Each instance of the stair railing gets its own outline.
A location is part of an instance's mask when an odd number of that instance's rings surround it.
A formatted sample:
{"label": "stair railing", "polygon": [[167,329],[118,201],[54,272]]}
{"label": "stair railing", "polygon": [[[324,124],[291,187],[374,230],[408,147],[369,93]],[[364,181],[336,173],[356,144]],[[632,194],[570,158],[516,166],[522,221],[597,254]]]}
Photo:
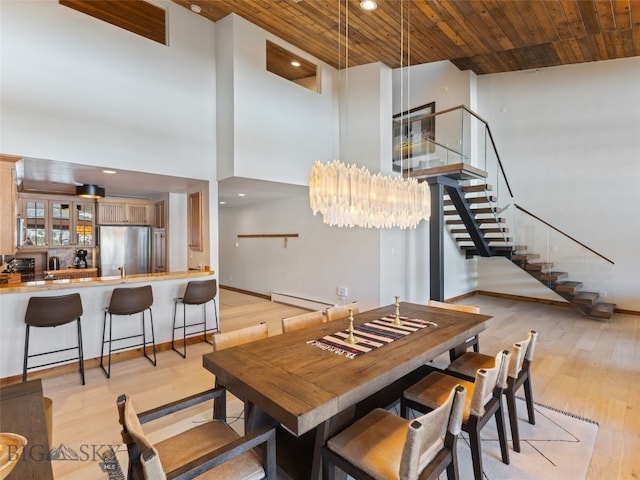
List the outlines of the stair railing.
{"label": "stair railing", "polygon": [[526,245],[526,249],[520,253],[540,256],[528,260],[528,262],[553,264],[544,270],[553,273],[550,277],[560,274],[559,278],[550,281],[550,287],[557,291],[555,283],[568,282],[578,282],[582,284],[577,288],[575,293],[588,292],[599,295],[593,302],[615,303],[614,261],[592,248],[577,240],[570,235],[516,204],[514,210],[513,227],[516,234],[515,242],[519,245]]}
{"label": "stair railing", "polygon": [[[513,194],[504,170],[494,139],[487,121],[463,104],[419,117],[412,117],[411,124],[405,126],[406,134],[403,138],[402,151],[409,153],[394,164],[394,171],[400,171],[401,167],[411,175],[419,175],[418,171],[447,165],[468,164],[487,172],[487,178],[466,182],[472,184],[492,185],[493,191],[478,192],[477,196],[495,197],[498,202],[493,202],[494,212],[479,214],[477,218],[487,221],[493,219],[495,223],[485,225],[499,244],[508,242],[510,238],[507,230],[509,207],[512,203]],[[418,131],[426,125],[436,125],[433,130],[427,129],[423,132]],[[494,199],[486,197],[487,201]],[[412,130],[413,125],[417,131]]]}

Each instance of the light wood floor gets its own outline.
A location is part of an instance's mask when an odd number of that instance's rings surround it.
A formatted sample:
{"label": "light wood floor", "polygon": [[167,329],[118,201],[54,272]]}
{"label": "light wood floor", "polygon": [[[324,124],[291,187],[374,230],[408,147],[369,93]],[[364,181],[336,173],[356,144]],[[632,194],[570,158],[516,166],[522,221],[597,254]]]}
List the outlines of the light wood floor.
{"label": "light wood floor", "polygon": [[[617,314],[612,321],[597,321],[586,319],[568,308],[475,295],[460,302],[479,306],[482,312],[493,316],[486,331],[481,334],[481,351],[492,354],[525,337],[529,328],[539,331],[539,339],[532,368],[532,375],[535,401],[595,420],[599,425],[595,451],[589,469],[588,480],[640,478],[640,339],[640,317]],[[54,420],[53,443],[56,447],[62,444],[78,452],[91,452],[95,445],[113,445],[115,449],[121,444],[120,429],[117,418],[116,399],[121,392],[129,394],[140,411],[198,392],[213,385],[213,378],[201,365],[201,355],[211,350],[209,344],[200,343],[188,346],[188,357],[184,360],[173,351],[161,352],[155,369],[145,358],[124,361],[113,366],[111,379],[107,380],[99,368],[88,370],[86,386],[81,386],[78,373],[43,379],[44,393],[54,400]],[[303,311],[296,308],[272,303],[261,299],[226,290],[220,290],[221,330],[230,330],[261,321],[268,322],[271,335],[281,333],[280,318]],[[100,470],[98,463],[85,457],[78,461],[53,461],[55,478],[66,480],[81,480],[106,479],[107,475]],[[201,421],[202,411],[182,419],[185,424]],[[230,416],[239,415],[242,404],[231,401]],[[160,437],[169,430],[161,423],[151,437]],[[118,457],[126,463],[126,456],[119,452]]]}

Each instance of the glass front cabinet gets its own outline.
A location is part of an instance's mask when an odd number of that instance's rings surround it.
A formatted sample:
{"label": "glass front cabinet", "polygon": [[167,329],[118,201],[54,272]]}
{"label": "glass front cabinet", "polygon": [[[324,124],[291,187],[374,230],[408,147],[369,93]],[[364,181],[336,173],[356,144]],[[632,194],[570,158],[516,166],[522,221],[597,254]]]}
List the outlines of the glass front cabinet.
{"label": "glass front cabinet", "polygon": [[42,195],[22,194],[20,198],[21,212],[21,247],[37,247],[41,248],[70,246],[75,247],[91,247],[95,245],[95,201],[76,201],[76,197],[53,197]]}

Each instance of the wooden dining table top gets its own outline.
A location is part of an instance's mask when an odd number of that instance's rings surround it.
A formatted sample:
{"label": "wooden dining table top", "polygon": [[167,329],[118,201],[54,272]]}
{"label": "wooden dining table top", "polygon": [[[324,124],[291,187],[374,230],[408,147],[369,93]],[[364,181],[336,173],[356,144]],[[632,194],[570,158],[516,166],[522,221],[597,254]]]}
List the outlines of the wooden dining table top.
{"label": "wooden dining table top", "polygon": [[46,480],[53,479],[52,465],[48,455],[50,447],[48,439],[42,384],[40,378],[26,382],[2,387],[0,391],[0,431],[20,434],[26,438],[28,442],[19,461],[6,480],[31,479]]}
{"label": "wooden dining table top", "polygon": [[[491,316],[454,311],[401,301],[399,308],[400,316],[430,321],[437,325],[423,328],[383,346],[352,358],[319,348],[307,342],[348,328],[348,319],[342,319],[203,355],[203,366],[215,375],[219,383],[234,394],[254,403],[296,435],[301,435],[406,375],[443,353],[461,344],[468,338],[482,332]],[[389,305],[354,315],[354,326],[394,314],[395,306]]]}

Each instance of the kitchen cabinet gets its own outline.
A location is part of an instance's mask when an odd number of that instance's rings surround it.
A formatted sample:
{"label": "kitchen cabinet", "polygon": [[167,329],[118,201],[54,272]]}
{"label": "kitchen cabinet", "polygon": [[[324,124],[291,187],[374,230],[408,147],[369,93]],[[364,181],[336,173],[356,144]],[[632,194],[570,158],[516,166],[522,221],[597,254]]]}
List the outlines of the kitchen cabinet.
{"label": "kitchen cabinet", "polygon": [[33,248],[74,246],[91,247],[95,245],[95,206],[93,201],[76,201],[76,197],[65,197],[30,194],[19,195],[21,227],[21,233],[22,243],[19,248]]}
{"label": "kitchen cabinet", "polygon": [[15,177],[15,163],[10,156],[10,160],[5,161],[4,158],[0,159],[0,220],[2,227],[0,230],[0,254],[14,254],[16,245],[16,209],[17,191]]}
{"label": "kitchen cabinet", "polygon": [[97,221],[99,225],[151,225],[151,201],[143,199],[131,199],[108,197],[103,199],[98,199],[97,204]]}
{"label": "kitchen cabinet", "polygon": [[202,229],[203,221],[203,217],[202,192],[194,192],[189,195],[188,200],[188,240],[190,249],[196,251],[203,251],[203,233]]}

